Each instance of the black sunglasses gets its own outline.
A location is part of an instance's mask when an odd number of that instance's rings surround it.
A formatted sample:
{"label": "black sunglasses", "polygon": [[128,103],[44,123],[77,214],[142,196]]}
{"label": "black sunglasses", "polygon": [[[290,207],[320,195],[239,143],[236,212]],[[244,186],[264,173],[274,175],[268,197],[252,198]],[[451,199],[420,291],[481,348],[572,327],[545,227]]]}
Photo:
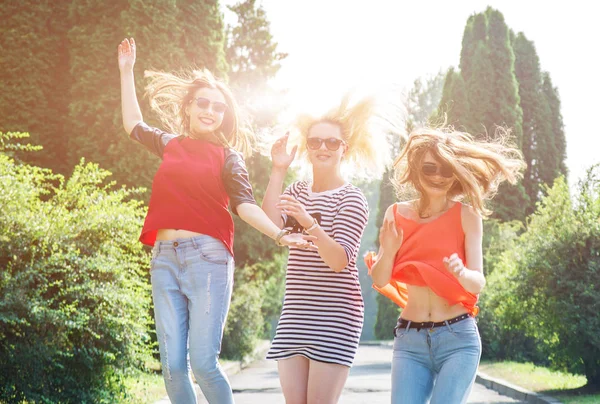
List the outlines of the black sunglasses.
{"label": "black sunglasses", "polygon": [[450,178],[454,175],[453,171],[451,167],[446,165],[439,166],[433,163],[424,163],[421,168],[422,175],[429,176],[440,175],[445,178]]}
{"label": "black sunglasses", "polygon": [[228,108],[227,104],[220,102],[213,102],[210,100],[206,98],[202,97],[201,97],[196,98],[191,101],[195,101],[197,106],[202,109],[207,111],[212,104],[212,110],[216,113],[221,114],[225,113],[225,112]]}
{"label": "black sunglasses", "polygon": [[324,139],[316,137],[307,138],[307,147],[312,150],[316,150],[320,149],[322,144],[325,143],[327,149],[331,151],[335,151],[339,149],[340,145],[345,143],[343,140],[335,138]]}

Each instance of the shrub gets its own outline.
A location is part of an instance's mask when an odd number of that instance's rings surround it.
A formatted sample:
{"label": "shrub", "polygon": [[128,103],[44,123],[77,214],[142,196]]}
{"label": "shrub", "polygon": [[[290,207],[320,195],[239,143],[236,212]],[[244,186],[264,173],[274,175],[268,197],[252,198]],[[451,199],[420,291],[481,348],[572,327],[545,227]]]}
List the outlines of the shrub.
{"label": "shrub", "polygon": [[93,164],[81,162],[68,180],[45,169],[16,163],[6,152],[5,142],[14,135],[0,134],[0,274],[0,401],[20,403],[24,400],[36,402],[94,403],[114,402],[126,396],[122,378],[130,369],[142,367],[149,354],[149,312],[150,296],[146,273],[148,258],[137,239],[144,214],[141,203],[131,199],[140,190],[114,189],[114,183],[104,183],[110,174]]}

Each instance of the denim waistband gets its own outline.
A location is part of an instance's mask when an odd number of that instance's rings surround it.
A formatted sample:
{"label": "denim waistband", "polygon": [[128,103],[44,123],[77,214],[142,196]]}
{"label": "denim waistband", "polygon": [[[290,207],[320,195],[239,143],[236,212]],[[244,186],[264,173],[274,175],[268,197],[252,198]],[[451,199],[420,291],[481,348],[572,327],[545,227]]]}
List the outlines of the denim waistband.
{"label": "denim waistband", "polygon": [[196,250],[200,246],[209,242],[217,242],[225,247],[221,241],[211,236],[205,235],[198,235],[193,237],[185,238],[179,238],[171,240],[155,240],[154,248],[158,254],[161,250],[174,250],[180,248],[184,249],[187,248],[196,248]]}

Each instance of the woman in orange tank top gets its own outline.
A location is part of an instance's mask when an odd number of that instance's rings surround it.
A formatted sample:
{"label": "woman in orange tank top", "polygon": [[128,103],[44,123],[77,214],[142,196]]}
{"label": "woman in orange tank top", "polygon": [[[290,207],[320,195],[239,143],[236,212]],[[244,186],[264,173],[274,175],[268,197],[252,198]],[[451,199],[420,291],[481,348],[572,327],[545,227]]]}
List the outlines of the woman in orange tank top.
{"label": "woman in orange tank top", "polygon": [[[404,309],[393,332],[395,337],[392,365],[392,403],[422,404],[427,403],[465,403],[474,381],[481,354],[481,344],[475,318],[478,312],[477,299],[485,284],[482,253],[482,217],[491,213],[484,206],[485,201],[491,198],[502,181],[517,182],[525,165],[518,149],[508,144],[506,131],[498,132],[494,142],[478,142],[465,133],[442,129],[424,128],[411,133],[403,151],[394,163],[394,184],[398,192],[406,186],[412,186],[418,195],[418,199],[394,204],[387,209],[379,235],[380,247],[378,254],[370,253],[365,258],[375,288]],[[468,200],[469,204],[462,204],[460,200]]]}

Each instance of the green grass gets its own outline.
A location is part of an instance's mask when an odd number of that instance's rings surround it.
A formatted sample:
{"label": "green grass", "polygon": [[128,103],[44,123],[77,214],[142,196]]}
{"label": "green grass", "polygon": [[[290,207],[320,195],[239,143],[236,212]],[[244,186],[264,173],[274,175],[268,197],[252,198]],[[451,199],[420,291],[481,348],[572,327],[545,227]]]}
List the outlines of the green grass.
{"label": "green grass", "polygon": [[[132,404],[145,404],[157,402],[167,395],[162,375],[160,372],[160,362],[157,360],[147,364],[150,372],[138,372],[135,374],[127,377],[125,383],[129,398],[123,403]],[[221,366],[225,367],[229,364],[236,361],[220,360]]]}
{"label": "green grass", "polygon": [[125,402],[130,403],[153,403],[163,398],[167,395],[162,375],[159,373],[154,373],[138,372],[140,373],[128,377],[125,382],[127,390],[129,394],[129,399]]}
{"label": "green grass", "polygon": [[507,361],[503,362],[496,362],[482,361],[479,370],[492,377],[496,377],[502,379],[531,391],[549,395],[554,397],[568,404],[585,404],[600,403],[600,392],[591,393],[588,388],[584,387],[587,382],[585,376],[571,374],[566,372],[554,371],[544,367],[537,366],[531,363],[520,363]]}

